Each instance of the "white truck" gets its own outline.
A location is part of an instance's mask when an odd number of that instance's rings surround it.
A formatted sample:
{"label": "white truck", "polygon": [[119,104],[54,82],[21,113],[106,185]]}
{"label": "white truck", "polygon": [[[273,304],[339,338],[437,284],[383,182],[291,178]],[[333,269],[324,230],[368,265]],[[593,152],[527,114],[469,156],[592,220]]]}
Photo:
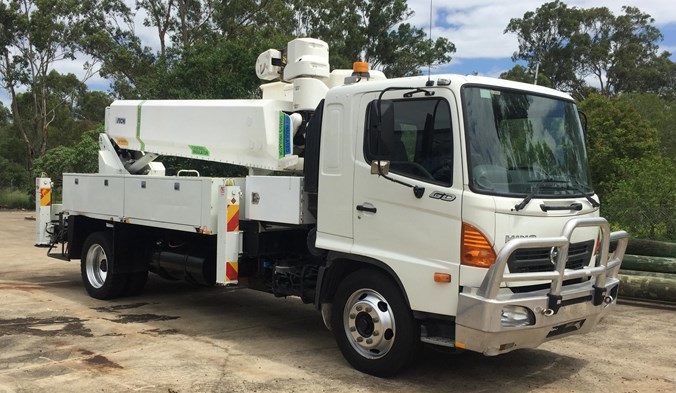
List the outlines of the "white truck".
{"label": "white truck", "polygon": [[[570,95],[539,86],[474,76],[444,75],[390,79],[359,61],[352,70],[329,70],[327,44],[305,37],[291,41],[284,50],[268,50],[259,57],[255,70],[261,79],[276,80],[262,85],[262,99],[114,101],[106,112],[105,133],[100,135],[99,172],[94,174],[63,174],[63,205],[49,204],[50,179],[38,179],[38,242],[62,247],[62,259],[81,259],[81,274],[87,293],[100,300],[140,293],[150,272],[203,285],[242,286],[282,296],[295,296],[317,308],[348,362],[360,371],[380,376],[391,375],[403,368],[421,343],[497,355],[517,349],[536,347],[545,341],[591,330],[617,301],[619,269],[628,238],[626,231],[610,232],[608,222],[599,216],[599,202],[590,185],[583,122]],[[167,177],[159,156],[178,156],[249,167],[249,175],[242,178],[203,177],[191,169]]]}

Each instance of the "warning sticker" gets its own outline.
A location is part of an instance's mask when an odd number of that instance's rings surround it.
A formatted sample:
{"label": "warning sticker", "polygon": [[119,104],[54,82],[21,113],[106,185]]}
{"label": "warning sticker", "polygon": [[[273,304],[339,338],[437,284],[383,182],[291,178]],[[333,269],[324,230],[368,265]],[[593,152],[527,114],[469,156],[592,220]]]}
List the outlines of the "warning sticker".
{"label": "warning sticker", "polygon": [[52,202],[52,200],[51,196],[52,192],[51,188],[40,188],[40,206],[50,206]]}
{"label": "warning sticker", "polygon": [[210,154],[209,150],[204,146],[194,145],[189,145],[190,150],[193,155],[205,156],[209,156]]}
{"label": "warning sticker", "polygon": [[292,148],[291,131],[291,120],[290,116],[283,112],[280,112],[279,121],[279,135],[278,158],[282,158],[287,155],[291,154]]}

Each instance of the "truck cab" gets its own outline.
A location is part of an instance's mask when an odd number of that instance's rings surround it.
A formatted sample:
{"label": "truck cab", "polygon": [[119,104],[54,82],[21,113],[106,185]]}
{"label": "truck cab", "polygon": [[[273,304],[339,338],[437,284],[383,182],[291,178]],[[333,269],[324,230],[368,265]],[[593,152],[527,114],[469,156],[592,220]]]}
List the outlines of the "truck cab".
{"label": "truck cab", "polygon": [[[546,340],[566,334],[589,331],[616,299],[618,281],[615,276],[623,250],[618,250],[608,266],[597,261],[609,258],[607,249],[610,238],[607,222],[599,217],[599,202],[590,183],[586,154],[585,133],[575,102],[569,95],[544,87],[474,76],[440,75],[355,84],[332,89],[321,106],[321,152],[318,162],[317,248],[329,250],[326,270],[354,270],[355,261],[364,261],[387,274],[405,297],[405,302],[420,322],[422,342],[472,350],[494,355],[525,347],[534,347]],[[351,334],[348,339],[357,352],[376,359],[382,352],[380,340],[367,345],[366,336]],[[377,311],[366,324],[368,334],[373,320],[397,319],[390,312]],[[382,302],[385,297],[371,293],[366,297]],[[321,306],[335,308],[327,297]],[[613,241],[626,235],[615,233]],[[343,309],[354,306],[340,303]]]}
{"label": "truck cab", "polygon": [[[255,69],[260,78],[271,82],[261,86],[263,99],[233,100],[156,100],[116,101],[107,109],[105,133],[101,133],[98,174],[63,174],[63,205],[51,205],[51,179],[37,179],[38,244],[61,245],[60,259],[79,260],[86,293],[101,300],[139,294],[150,272],[200,285],[238,286],[268,292],[278,297],[295,296],[317,308],[347,361],[358,370],[378,376],[394,375],[408,364],[420,343],[497,355],[517,349],[535,347],[548,340],[590,331],[616,302],[619,282],[617,276],[629,236],[624,230],[611,233],[607,221],[599,216],[600,202],[594,193],[587,163],[585,129],[575,103],[568,94],[538,86],[477,76],[439,75],[389,79],[358,61],[353,70],[329,70],[327,45],[321,41],[307,38],[292,40],[285,49],[262,52]],[[249,167],[249,176],[236,178],[202,177],[197,170],[181,170],[169,177],[158,157],[175,156]]]}

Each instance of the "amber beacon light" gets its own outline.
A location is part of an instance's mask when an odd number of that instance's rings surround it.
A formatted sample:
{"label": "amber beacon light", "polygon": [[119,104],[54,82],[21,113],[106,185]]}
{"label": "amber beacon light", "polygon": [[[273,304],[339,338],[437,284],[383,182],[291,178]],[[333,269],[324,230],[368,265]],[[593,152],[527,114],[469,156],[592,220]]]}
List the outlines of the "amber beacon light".
{"label": "amber beacon light", "polygon": [[496,254],[486,236],[478,229],[468,224],[464,223],[462,225],[461,248],[461,264],[475,267],[488,268],[496,261]]}
{"label": "amber beacon light", "polygon": [[353,63],[353,72],[358,73],[367,73],[369,70],[369,65],[367,62],[361,61],[357,61]]}

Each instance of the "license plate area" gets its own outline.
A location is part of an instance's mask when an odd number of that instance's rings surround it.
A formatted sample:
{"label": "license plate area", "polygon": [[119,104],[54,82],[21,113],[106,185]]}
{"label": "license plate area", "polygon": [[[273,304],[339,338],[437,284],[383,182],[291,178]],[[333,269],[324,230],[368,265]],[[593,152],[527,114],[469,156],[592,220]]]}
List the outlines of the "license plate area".
{"label": "license plate area", "polygon": [[547,335],[547,338],[553,337],[564,334],[576,331],[581,329],[586,319],[582,319],[575,321],[569,322],[559,325],[553,327]]}

